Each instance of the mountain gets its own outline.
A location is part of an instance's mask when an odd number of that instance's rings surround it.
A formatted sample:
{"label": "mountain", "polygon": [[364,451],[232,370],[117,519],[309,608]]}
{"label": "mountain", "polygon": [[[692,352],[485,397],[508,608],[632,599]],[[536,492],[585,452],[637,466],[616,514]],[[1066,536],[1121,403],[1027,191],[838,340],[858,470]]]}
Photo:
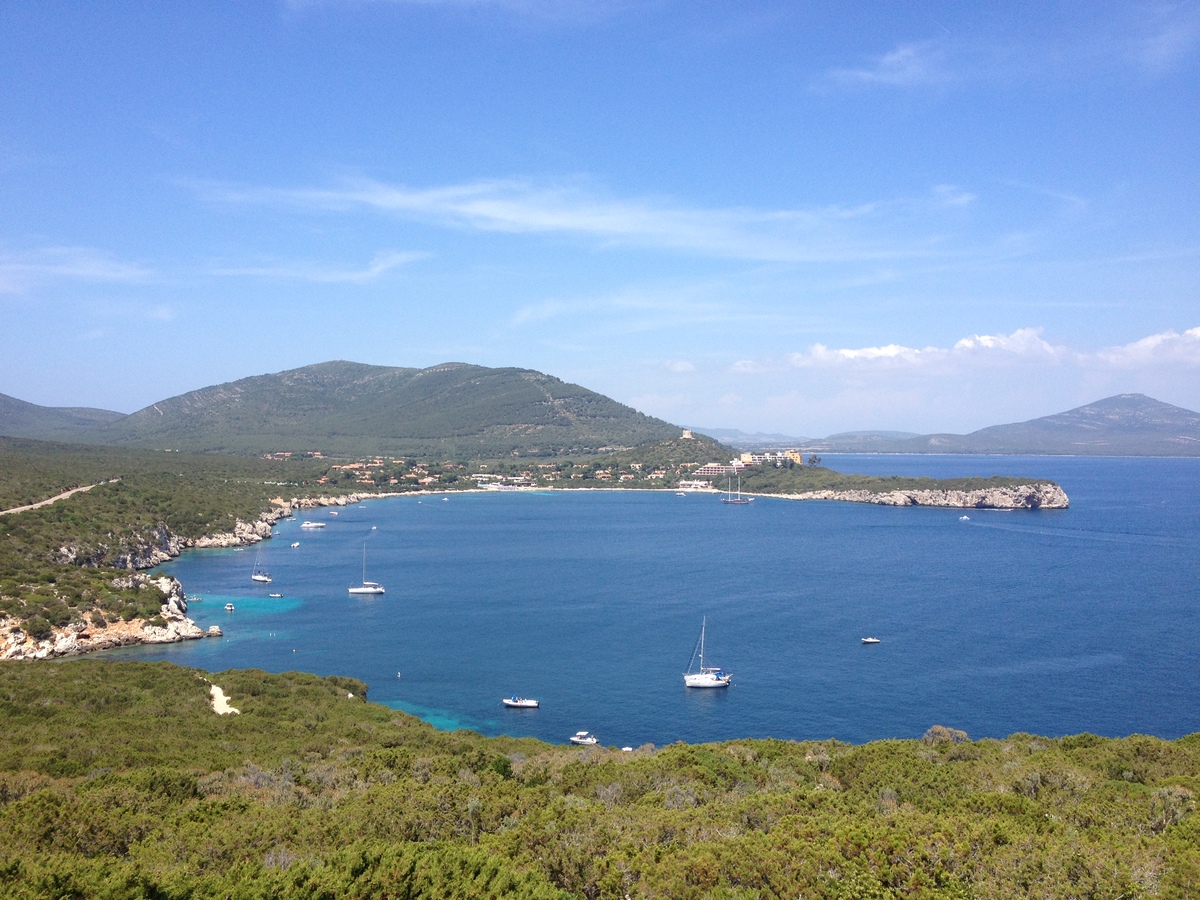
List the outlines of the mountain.
{"label": "mountain", "polygon": [[44,407],[0,393],[0,436],[27,438],[42,440],[73,440],[80,434],[125,418],[123,413],[101,409],[68,407]]}
{"label": "mountain", "polygon": [[889,444],[884,452],[909,452],[1161,456],[1200,456],[1200,414],[1152,399],[1142,394],[1121,394],[1061,413],[1019,423],[987,427],[966,435],[939,434],[922,436]]}
{"label": "mountain", "polygon": [[206,452],[256,453],[317,450],[327,455],[358,456],[379,454],[441,458],[495,458],[506,456],[585,454],[636,446],[679,436],[680,429],[592,391],[532,370],[449,363],[424,369],[384,367],[337,360],[200,389],[156,403],[110,425],[89,432],[89,440],[127,446],[145,446]]}
{"label": "mountain", "polygon": [[812,439],[808,438],[761,432],[751,433],[729,428],[692,428],[694,432],[714,438],[722,443],[744,451],[767,448],[796,447],[810,443]]}

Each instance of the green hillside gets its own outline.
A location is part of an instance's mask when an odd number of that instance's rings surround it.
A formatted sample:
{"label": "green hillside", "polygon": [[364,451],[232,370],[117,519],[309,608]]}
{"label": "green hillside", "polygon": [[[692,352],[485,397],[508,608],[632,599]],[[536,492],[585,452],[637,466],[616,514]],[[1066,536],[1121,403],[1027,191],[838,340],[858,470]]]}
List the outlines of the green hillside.
{"label": "green hillside", "polygon": [[340,361],[243,379],[167,399],[92,433],[89,439],[129,446],[148,446],[206,452],[256,453],[317,450],[327,455],[359,457],[372,454],[463,459],[497,458],[511,455],[546,456],[595,453],[605,449],[633,447],[679,435],[680,429],[586,389],[531,370],[450,363],[425,369],[383,367]]}
{"label": "green hillside", "polygon": [[[440,732],[402,713],[364,701],[365,685],[351,679],[247,670],[211,674],[164,663],[0,663],[0,894],[12,898],[555,898],[818,898],[833,900],[1200,897],[1200,827],[1194,809],[1200,769],[1200,739],[1010,736],[974,741],[948,727],[932,726],[923,738],[852,746],[835,741],[749,740],[622,750],[547,745],[530,739],[485,738],[470,732]],[[221,688],[239,714],[217,715],[210,705],[210,682]]]}
{"label": "green hillside", "polygon": [[125,418],[123,413],[101,409],[72,407],[66,408],[40,406],[0,393],[0,436],[27,438],[43,440],[69,440],[82,437],[85,433]]}

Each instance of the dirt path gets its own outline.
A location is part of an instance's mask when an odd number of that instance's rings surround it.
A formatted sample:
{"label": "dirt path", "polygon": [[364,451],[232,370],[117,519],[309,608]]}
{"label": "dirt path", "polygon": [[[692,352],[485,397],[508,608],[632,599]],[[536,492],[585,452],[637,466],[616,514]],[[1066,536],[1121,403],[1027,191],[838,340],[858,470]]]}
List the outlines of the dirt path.
{"label": "dirt path", "polygon": [[35,509],[49,505],[59,500],[65,499],[77,493],[89,491],[95,487],[106,482],[100,482],[95,484],[74,488],[60,494],[33,504],[4,510],[0,510],[0,515],[13,514]]}

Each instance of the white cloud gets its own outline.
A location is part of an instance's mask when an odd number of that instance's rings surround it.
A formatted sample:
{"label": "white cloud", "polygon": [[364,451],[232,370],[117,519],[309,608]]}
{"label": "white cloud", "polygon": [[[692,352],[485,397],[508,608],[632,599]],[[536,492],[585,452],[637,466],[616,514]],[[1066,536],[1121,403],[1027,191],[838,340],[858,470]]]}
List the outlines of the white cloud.
{"label": "white cloud", "polygon": [[1128,369],[1169,364],[1200,368],[1200,326],[1180,333],[1172,331],[1151,335],[1126,345],[1103,349],[1094,354],[1095,359],[1100,363],[1121,369]]}
{"label": "white cloud", "polygon": [[48,247],[17,253],[0,253],[0,293],[21,294],[36,283],[66,279],[89,282],[133,284],[149,282],[154,276],[154,272],[141,266],[115,260],[98,250],[86,247]]}
{"label": "white cloud", "polygon": [[915,348],[893,343],[888,345],[854,348],[830,348],[822,344],[814,344],[808,351],[791,354],[788,358],[790,365],[797,368],[814,368],[855,365],[916,368],[936,366],[942,369],[958,360],[969,360],[976,364],[992,364],[1022,358],[1054,359],[1058,353],[1056,349],[1041,339],[1038,329],[1021,329],[1009,335],[973,335],[960,339],[950,348],[931,346]]}
{"label": "white cloud", "polygon": [[[1172,331],[1146,337],[1126,345],[1089,350],[1054,345],[1044,340],[1039,328],[1023,328],[1006,335],[970,335],[955,342],[952,346],[915,348],[898,344],[853,348],[830,348],[818,342],[806,351],[790,354],[783,363],[797,369],[836,368],[930,370],[988,368],[998,366],[1013,367],[1069,366],[1085,369],[1117,368],[1128,369],[1168,366],[1200,366],[1200,330],[1199,326],[1180,333]],[[739,360],[730,367],[731,371],[748,374],[779,370],[782,365],[766,360]]]}
{"label": "white cloud", "polygon": [[389,271],[412,262],[426,258],[428,254],[421,252],[383,252],[376,255],[364,269],[349,270],[325,267],[306,262],[295,262],[281,265],[240,267],[215,269],[212,274],[226,276],[239,276],[309,281],[316,283],[343,283],[362,284],[374,281]]}

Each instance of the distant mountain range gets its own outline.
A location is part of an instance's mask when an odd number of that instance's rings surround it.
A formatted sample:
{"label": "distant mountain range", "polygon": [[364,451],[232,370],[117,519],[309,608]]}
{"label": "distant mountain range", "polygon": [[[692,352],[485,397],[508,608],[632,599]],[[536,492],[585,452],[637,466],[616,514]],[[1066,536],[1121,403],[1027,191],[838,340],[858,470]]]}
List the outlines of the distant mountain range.
{"label": "distant mountain range", "polygon": [[[56,441],[211,452],[252,453],[317,450],[327,455],[358,456],[381,454],[430,458],[496,458],[512,455],[580,456],[638,447],[678,437],[681,429],[587,389],[532,370],[450,363],[423,369],[374,366],[339,360],[241,380],[174,396],[130,415],[99,409],[43,407],[0,394],[0,435]],[[872,431],[846,432],[819,439],[711,428],[693,430],[743,450],[794,447],[807,451],[862,452],[1200,456],[1200,414],[1136,394],[1123,394],[1066,412],[1015,424],[993,426],[965,435]]]}
{"label": "distant mountain range", "polygon": [[1038,454],[1132,456],[1200,456],[1200,414],[1152,399],[1142,394],[1122,394],[1065,412],[1019,423],[991,426],[965,435],[941,434],[887,438],[883,432],[866,447],[860,435],[849,441],[846,435],[837,435],[804,445],[818,450],[850,452],[953,453]]}

